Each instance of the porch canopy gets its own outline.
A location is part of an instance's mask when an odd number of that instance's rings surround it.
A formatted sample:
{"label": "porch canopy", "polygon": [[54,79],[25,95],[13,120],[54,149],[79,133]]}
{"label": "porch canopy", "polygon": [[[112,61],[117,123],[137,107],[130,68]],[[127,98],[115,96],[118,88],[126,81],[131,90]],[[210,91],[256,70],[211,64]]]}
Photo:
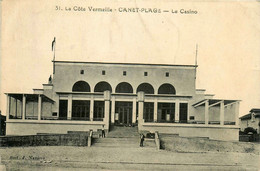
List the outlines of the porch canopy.
{"label": "porch canopy", "polygon": [[241,100],[232,100],[216,99],[206,99],[202,100],[192,105],[194,108],[201,106],[205,106],[205,103],[208,102],[209,107],[211,107],[217,105],[219,105],[222,101],[224,104],[224,106],[230,105],[240,101]]}
{"label": "porch canopy", "polygon": [[[239,113],[239,104],[240,100],[235,100],[217,99],[204,99],[192,105],[194,108],[203,107],[204,107],[205,117],[205,124],[211,124],[211,122],[209,122],[209,109],[212,107],[219,107],[219,121],[220,125],[230,125],[228,124],[234,125],[232,124],[238,125]],[[225,106],[226,107],[229,106],[233,109],[229,110],[225,110]],[[230,118],[235,118],[231,120],[230,119]],[[224,118],[228,118],[228,120],[226,119]],[[213,120],[212,124],[214,122]],[[231,116],[232,115],[234,116]]]}
{"label": "porch canopy", "polygon": [[8,119],[27,119],[40,120],[42,116],[40,115],[47,113],[45,112],[51,113],[51,107],[54,102],[55,101],[41,93],[36,93],[32,94],[26,93],[5,93],[7,96],[7,113]]}
{"label": "porch canopy", "polygon": [[24,96],[25,96],[27,101],[29,101],[38,102],[39,96],[40,95],[42,99],[42,102],[48,102],[53,104],[54,103],[54,99],[53,101],[52,99],[48,97],[43,94],[36,94],[20,93],[4,93],[7,95],[15,99],[22,101],[23,97]]}

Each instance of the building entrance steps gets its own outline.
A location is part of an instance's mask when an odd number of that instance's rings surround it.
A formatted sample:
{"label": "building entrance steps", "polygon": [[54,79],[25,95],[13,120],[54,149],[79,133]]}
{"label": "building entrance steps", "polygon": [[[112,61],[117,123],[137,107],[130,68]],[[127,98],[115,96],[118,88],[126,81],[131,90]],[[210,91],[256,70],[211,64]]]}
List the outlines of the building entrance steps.
{"label": "building entrance steps", "polygon": [[108,131],[107,137],[110,138],[121,138],[126,137],[139,138],[138,127],[131,127],[117,126],[113,126],[109,132]]}
{"label": "building entrance steps", "polygon": [[[136,127],[127,127],[113,126],[110,131],[106,136],[106,138],[94,138],[93,141],[93,147],[103,147],[122,148],[141,148],[140,145],[140,136],[138,132],[138,128]],[[145,139],[143,148],[148,149],[156,149],[156,147],[154,139]]]}

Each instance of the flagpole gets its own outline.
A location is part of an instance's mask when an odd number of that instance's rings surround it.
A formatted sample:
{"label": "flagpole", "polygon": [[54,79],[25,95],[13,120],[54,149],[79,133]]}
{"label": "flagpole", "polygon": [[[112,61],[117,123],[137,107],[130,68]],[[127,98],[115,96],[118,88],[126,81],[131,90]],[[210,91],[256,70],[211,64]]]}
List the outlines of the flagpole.
{"label": "flagpole", "polygon": [[56,45],[54,45],[54,50],[53,63],[53,74],[55,74],[55,61],[54,63],[55,59],[55,49]]}
{"label": "flagpole", "polygon": [[53,74],[55,74],[55,57],[56,43],[56,39],[54,36],[54,39],[52,43],[52,47],[54,52],[53,59]]}
{"label": "flagpole", "polygon": [[196,44],[196,49],[195,62],[195,79],[196,81],[197,68],[197,62],[198,48],[198,44]]}

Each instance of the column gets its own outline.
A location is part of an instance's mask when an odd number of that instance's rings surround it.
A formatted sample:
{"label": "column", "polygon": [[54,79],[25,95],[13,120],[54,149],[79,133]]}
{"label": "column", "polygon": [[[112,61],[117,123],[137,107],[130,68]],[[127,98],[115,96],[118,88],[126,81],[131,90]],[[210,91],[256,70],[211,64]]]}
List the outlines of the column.
{"label": "column", "polygon": [[133,102],[132,115],[132,123],[136,123],[136,97],[133,98]]}
{"label": "column", "polygon": [[155,99],[154,104],[154,122],[157,122],[157,117],[158,107],[158,103],[157,99]]}
{"label": "column", "polygon": [[22,116],[22,120],[25,120],[26,106],[26,95],[23,94],[23,101],[22,99],[23,103]]}
{"label": "column", "polygon": [[105,128],[109,130],[109,120],[110,102],[111,95],[110,91],[104,91],[104,97],[105,105],[104,114],[104,118]]}
{"label": "column", "polygon": [[220,125],[224,125],[224,101],[221,101],[220,106]]}
{"label": "column", "polygon": [[209,104],[208,99],[205,103],[205,125],[208,125],[209,117]]}
{"label": "column", "polygon": [[90,121],[93,121],[94,115],[94,99],[93,95],[91,95],[90,106]]}
{"label": "column", "polygon": [[6,103],[7,101],[6,112],[6,120],[9,120],[10,114],[10,98],[8,94],[7,95],[7,99]]}
{"label": "column", "polygon": [[179,102],[179,101],[178,98],[175,102],[175,123],[176,121],[178,123],[180,120],[179,110],[180,111],[179,105],[180,107]]}
{"label": "column", "polygon": [[190,119],[190,102],[188,102],[187,105],[187,123],[189,123]]}
{"label": "column", "polygon": [[71,120],[72,116],[72,97],[71,93],[68,97],[68,109],[67,113],[68,111],[67,116],[67,120]]}
{"label": "column", "polygon": [[235,105],[235,125],[238,126],[239,126],[239,103],[238,101]]}
{"label": "column", "polygon": [[143,117],[144,103],[144,92],[138,92],[138,125],[142,124],[144,121]]}
{"label": "column", "polygon": [[143,115],[144,106],[144,102],[143,101],[139,101],[138,104],[138,124],[140,124],[144,122]]}
{"label": "column", "polygon": [[41,111],[42,103],[42,99],[41,95],[38,95],[38,120],[41,120]]}
{"label": "column", "polygon": [[17,117],[17,99],[15,99],[15,117]]}
{"label": "column", "polygon": [[115,98],[113,95],[112,99],[111,110],[111,123],[115,123]]}

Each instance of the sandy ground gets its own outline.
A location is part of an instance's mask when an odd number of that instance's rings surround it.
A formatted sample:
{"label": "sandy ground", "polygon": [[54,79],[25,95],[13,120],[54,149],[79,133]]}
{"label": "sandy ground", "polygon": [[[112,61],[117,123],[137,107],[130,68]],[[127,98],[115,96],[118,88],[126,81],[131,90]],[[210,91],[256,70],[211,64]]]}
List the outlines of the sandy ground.
{"label": "sandy ground", "polygon": [[81,147],[59,146],[50,146],[48,147],[24,147],[4,148],[0,148],[0,154],[2,159],[2,163],[6,166],[7,170],[76,170],[260,170],[259,155],[251,153],[234,153],[230,152],[228,153],[218,152],[196,153],[179,153],[168,151],[136,147],[137,148],[101,147]]}

